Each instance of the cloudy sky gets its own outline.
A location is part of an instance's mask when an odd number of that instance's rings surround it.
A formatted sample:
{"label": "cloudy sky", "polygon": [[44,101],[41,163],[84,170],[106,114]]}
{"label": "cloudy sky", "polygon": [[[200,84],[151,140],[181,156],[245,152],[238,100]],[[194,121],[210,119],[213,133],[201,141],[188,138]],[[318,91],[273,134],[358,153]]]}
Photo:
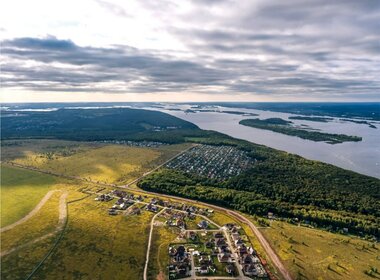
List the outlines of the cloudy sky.
{"label": "cloudy sky", "polygon": [[234,1],[230,0],[162,0],[68,0],[62,1],[40,0],[3,0],[0,8],[1,60],[1,99],[6,102],[53,101],[369,101],[380,100],[380,0],[375,0],[291,0],[287,1],[249,0]]}

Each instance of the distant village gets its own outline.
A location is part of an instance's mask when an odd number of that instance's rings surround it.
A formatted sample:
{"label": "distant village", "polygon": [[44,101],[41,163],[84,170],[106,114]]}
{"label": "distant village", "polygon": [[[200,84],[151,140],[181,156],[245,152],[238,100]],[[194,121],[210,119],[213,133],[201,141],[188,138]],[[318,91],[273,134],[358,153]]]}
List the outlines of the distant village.
{"label": "distant village", "polygon": [[249,156],[247,152],[243,151],[231,146],[198,145],[198,146],[192,148],[166,164],[166,168],[178,169],[188,173],[192,173],[196,174],[220,181],[227,179],[240,174],[251,167],[255,160]]}
{"label": "distant village", "polygon": [[168,145],[169,144],[155,141],[138,141],[120,140],[104,140],[100,141],[95,141],[98,143],[115,144],[120,145],[124,145],[134,147],[141,147],[156,148],[164,145]]}

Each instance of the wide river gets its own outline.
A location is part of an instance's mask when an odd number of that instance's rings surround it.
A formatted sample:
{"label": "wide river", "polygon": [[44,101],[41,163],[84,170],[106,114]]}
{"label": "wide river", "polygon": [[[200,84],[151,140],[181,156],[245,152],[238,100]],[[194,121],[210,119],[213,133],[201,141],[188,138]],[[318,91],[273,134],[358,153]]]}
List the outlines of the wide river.
{"label": "wide river", "polygon": [[[250,118],[263,118],[277,117],[286,119],[293,114],[238,108],[224,108],[218,107],[219,110],[227,111],[227,110],[259,114],[255,117],[246,116],[215,112],[208,112],[186,113],[184,111],[176,111],[164,109],[158,109],[161,111],[175,116],[193,123],[200,127],[201,129],[217,131],[234,137],[246,140],[291,153],[297,154],[308,159],[317,160],[374,177],[380,178],[380,123],[375,123],[377,129],[371,128],[367,125],[341,121],[337,119],[327,123],[295,120],[291,120],[296,124],[303,124],[315,129],[319,129],[324,132],[361,136],[364,139],[360,142],[347,142],[333,145],[322,142],[316,142],[265,130],[244,126],[239,124],[239,120]],[[183,110],[185,105],[180,108]]]}

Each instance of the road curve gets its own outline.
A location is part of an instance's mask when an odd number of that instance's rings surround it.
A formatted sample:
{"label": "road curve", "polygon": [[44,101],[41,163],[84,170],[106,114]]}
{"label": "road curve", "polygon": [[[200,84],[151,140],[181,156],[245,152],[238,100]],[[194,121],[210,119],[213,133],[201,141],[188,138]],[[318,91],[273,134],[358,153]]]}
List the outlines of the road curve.
{"label": "road curve", "polygon": [[58,190],[51,190],[44,196],[34,209],[25,216],[19,220],[7,226],[1,228],[0,231],[1,233],[12,229],[17,226],[25,222],[35,215],[49,199],[52,195],[53,193],[57,191]]}
{"label": "road curve", "polygon": [[[235,211],[226,209],[221,207],[191,199],[153,192],[140,189],[132,188],[130,186],[136,183],[146,176],[157,170],[169,162],[193,147],[192,145],[191,147],[187,148],[160,165],[145,173],[141,176],[125,185],[117,186],[119,188],[123,188],[131,191],[160,196],[178,200],[186,201],[190,203],[195,203],[203,205],[207,207],[216,209],[230,215],[234,217],[240,221],[248,225],[253,232],[257,237],[264,250],[274,266],[285,280],[293,280],[292,276],[284,266],[276,253],[263,235],[251,221],[239,213]],[[89,181],[83,178],[70,176],[67,175],[44,171],[14,163],[9,163],[18,167],[28,169],[61,177],[72,179],[76,179],[84,181]],[[91,182],[100,185],[115,187],[115,185],[96,182],[93,181]]]}
{"label": "road curve", "polygon": [[0,254],[0,258],[1,257],[5,256],[13,252],[38,242],[55,235],[58,232],[62,229],[67,219],[66,200],[68,194],[69,193],[65,192],[60,196],[59,205],[59,217],[57,226],[55,230],[51,232],[37,238],[25,244],[23,244],[13,248],[6,251],[2,251]]}
{"label": "road curve", "polygon": [[240,221],[247,224],[254,233],[265,251],[269,257],[272,261],[273,265],[277,268],[283,277],[287,280],[291,280],[293,279],[290,274],[287,270],[283,265],[277,254],[274,251],[266,239],[255,225],[248,219],[239,213],[235,212],[236,211],[227,210],[226,212],[230,215],[236,218]]}
{"label": "road curve", "polygon": [[129,183],[128,185],[118,186],[119,188],[123,188],[131,191],[143,193],[145,194],[156,195],[167,198],[185,201],[191,203],[196,203],[207,207],[216,209],[225,213],[248,225],[255,235],[265,251],[267,255],[271,260],[273,265],[280,273],[285,280],[294,280],[290,274],[287,270],[283,265],[281,261],[275,252],[266,239],[253,223],[248,219],[236,211],[230,210],[225,209],[225,208],[202,202],[190,199],[164,194],[148,191],[143,190],[129,187]]}

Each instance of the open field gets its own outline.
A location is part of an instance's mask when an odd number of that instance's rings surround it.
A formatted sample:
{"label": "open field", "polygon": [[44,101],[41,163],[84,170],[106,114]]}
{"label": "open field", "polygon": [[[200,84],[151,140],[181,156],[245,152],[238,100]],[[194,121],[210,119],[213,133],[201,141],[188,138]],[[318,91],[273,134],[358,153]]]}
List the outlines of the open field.
{"label": "open field", "polygon": [[[68,225],[62,239],[53,253],[42,266],[35,275],[35,279],[72,279],[83,277],[107,279],[112,276],[116,279],[142,279],[143,266],[145,255],[150,221],[154,214],[145,210],[139,215],[124,215],[112,216],[108,215],[107,210],[116,201],[104,202],[94,201],[94,195],[68,205]],[[58,200],[60,192],[56,192],[42,208],[38,214],[23,224],[2,234],[2,251],[8,250],[21,245],[28,244],[16,251],[10,253],[2,258],[2,278],[7,279],[22,279],[26,277],[50,249],[58,237],[58,233],[36,242],[32,242],[40,237],[55,231],[58,219]],[[72,188],[68,200],[73,200],[88,196]]]}
{"label": "open field", "polygon": [[58,222],[58,203],[60,195],[60,192],[55,192],[51,197],[44,205],[37,214],[24,223],[17,226],[5,232],[1,233],[1,251],[7,251],[12,248],[21,244],[25,244],[47,233],[54,231],[56,226]]}
{"label": "open field", "polygon": [[[2,279],[23,279],[31,272],[34,267],[44,256],[47,253],[58,236],[57,228],[59,220],[58,208],[61,191],[56,191],[35,215],[23,223],[1,234],[1,253],[4,254],[1,259],[2,275]],[[74,186],[63,184],[55,185],[62,190],[70,190]]]}
{"label": "open field", "polygon": [[[95,195],[68,205],[69,217],[67,231],[53,254],[36,274],[36,279],[87,278],[99,277],[105,279],[110,278],[142,279],[150,221],[154,214],[145,210],[139,215],[126,215],[109,216],[107,210],[116,201],[104,202],[94,201]],[[296,279],[371,279],[364,271],[373,274],[373,279],[380,278],[379,274],[370,271],[371,267],[379,269],[379,250],[370,243],[353,238],[281,223],[274,222],[271,228],[261,230]],[[53,150],[51,155],[46,155],[40,151],[19,148],[18,155],[13,157],[14,161],[39,168],[73,176],[91,176],[92,180],[116,183],[132,180],[148,170],[170,158],[189,145],[170,145],[157,148],[139,148],[120,145],[100,145],[95,147],[82,146],[65,155]],[[31,220],[4,234],[1,241],[7,250],[19,244],[24,244],[54,229],[58,218],[57,204],[60,193],[58,191]],[[24,278],[51,247],[56,237],[52,237],[35,243],[16,253],[9,254],[2,261],[4,279],[14,279],[10,276],[16,275],[20,278]],[[172,243],[176,235],[172,229],[158,225],[154,230],[149,266],[149,278],[154,279],[165,279],[168,245]],[[5,166],[12,171],[17,170],[21,174],[14,174],[13,179],[30,181],[32,177],[38,175],[53,178],[52,187],[47,187],[44,193],[51,188],[69,191],[69,200],[85,196],[79,189],[90,183],[69,184],[67,180],[38,173]],[[256,237],[247,226],[242,225],[248,236],[250,242],[262,257],[268,260]],[[239,223],[232,218],[218,211],[214,211],[211,219],[219,224]],[[29,190],[25,187],[17,198],[29,197]],[[190,228],[196,228],[198,216],[193,223],[189,223]],[[106,168],[97,168],[99,163]],[[22,174],[27,171],[28,176]],[[100,189],[93,186],[93,190]],[[141,203],[141,208],[146,207]]]}
{"label": "open field", "polygon": [[105,203],[95,201],[93,196],[83,200],[69,205],[69,219],[68,228],[61,242],[54,253],[47,261],[42,268],[35,276],[40,279],[49,279],[78,278],[83,277],[93,279],[97,277],[101,279],[113,278],[116,279],[141,279],[149,229],[149,223],[153,214],[147,211],[143,211],[141,215],[127,216],[122,215],[114,216],[107,215],[107,210],[113,202]]}
{"label": "open field", "polygon": [[168,251],[169,246],[175,239],[179,233],[179,229],[173,227],[169,229],[167,226],[159,225],[161,226],[156,226],[153,232],[152,247],[151,246],[150,259],[148,269],[148,280],[163,280],[168,278],[167,271],[167,266],[169,262],[169,258]]}
{"label": "open field", "polygon": [[2,164],[1,167],[1,227],[11,224],[28,214],[38,203],[50,189],[52,189],[57,182],[57,178],[48,175],[12,167]]}
{"label": "open field", "polygon": [[[270,228],[263,228],[261,230],[280,257],[295,279],[323,279],[327,280],[344,279],[380,279],[380,274],[374,272],[370,272],[371,268],[380,270],[380,249],[378,245],[352,237],[335,234],[319,230],[296,226],[282,222],[272,221]],[[372,273],[372,276],[367,275],[366,272]]]}
{"label": "open field", "polygon": [[35,146],[35,141],[6,141],[15,144],[3,147],[3,154],[4,159],[23,165],[70,176],[79,176],[93,181],[97,181],[107,183],[126,183],[140,176],[145,172],[162,163],[189,146],[188,144],[170,145],[165,145],[158,148],[148,148],[132,147],[124,145],[110,145],[90,143],[84,143],[68,141],[47,140]]}
{"label": "open field", "polygon": [[95,142],[88,142],[68,141],[64,140],[34,139],[25,139],[23,140],[3,140],[1,144],[1,152],[2,160],[5,161],[26,157],[27,154],[33,153],[38,154],[45,155],[45,157],[54,158],[71,155],[82,151],[86,151],[95,148],[104,146],[104,144],[100,144]]}

